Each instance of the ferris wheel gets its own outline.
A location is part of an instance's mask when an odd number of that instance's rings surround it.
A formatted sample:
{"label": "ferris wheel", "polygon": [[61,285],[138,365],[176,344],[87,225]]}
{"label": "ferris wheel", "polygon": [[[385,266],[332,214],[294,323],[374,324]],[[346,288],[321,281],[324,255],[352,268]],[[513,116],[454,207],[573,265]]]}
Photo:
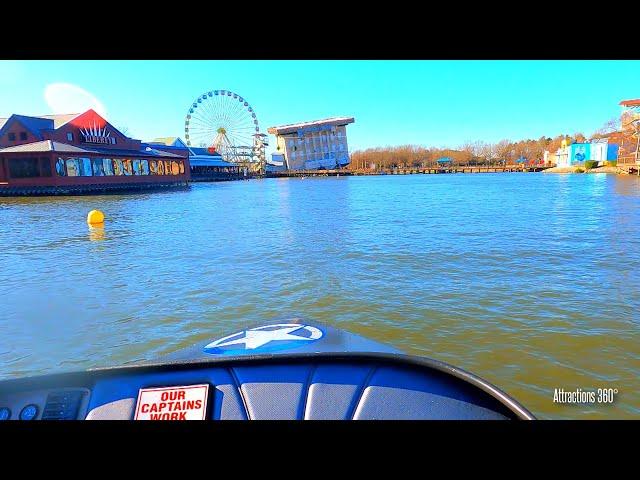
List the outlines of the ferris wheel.
{"label": "ferris wheel", "polygon": [[199,147],[207,147],[210,151],[219,153],[226,161],[243,163],[255,161],[255,149],[256,141],[260,137],[258,120],[254,110],[244,98],[230,90],[215,90],[204,93],[196,98],[190,107],[185,119],[185,139],[188,146]]}

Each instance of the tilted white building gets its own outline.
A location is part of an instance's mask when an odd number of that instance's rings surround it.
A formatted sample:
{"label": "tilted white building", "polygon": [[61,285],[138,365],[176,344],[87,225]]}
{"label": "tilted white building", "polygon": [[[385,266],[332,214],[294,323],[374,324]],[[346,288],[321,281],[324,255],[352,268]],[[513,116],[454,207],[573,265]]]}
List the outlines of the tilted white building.
{"label": "tilted white building", "polygon": [[346,125],[354,122],[354,117],[333,117],[327,119],[268,128],[268,133],[275,135],[277,153],[284,155],[284,162],[287,169],[294,170],[319,169],[331,169],[344,167],[349,164],[349,157],[346,130]]}

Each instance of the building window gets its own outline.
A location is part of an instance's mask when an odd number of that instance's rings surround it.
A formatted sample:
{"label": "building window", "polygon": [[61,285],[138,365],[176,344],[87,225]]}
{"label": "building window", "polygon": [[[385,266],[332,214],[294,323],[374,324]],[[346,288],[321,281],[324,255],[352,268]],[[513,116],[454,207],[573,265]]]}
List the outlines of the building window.
{"label": "building window", "polygon": [[84,157],[79,159],[81,167],[81,175],[84,176],[91,176],[93,175],[92,171],[92,167],[90,158],[89,158]]}
{"label": "building window", "polygon": [[72,157],[66,159],[66,164],[67,176],[92,176],[92,169],[91,160],[85,157],[81,158],[76,158]]}
{"label": "building window", "polygon": [[9,160],[9,173],[11,178],[28,178],[39,177],[40,175],[39,163],[38,158],[13,158]]}
{"label": "building window", "polygon": [[69,141],[73,141],[73,133],[69,132],[68,134],[67,132],[67,140]]}
{"label": "building window", "polygon": [[51,177],[52,175],[51,163],[49,158],[47,157],[41,157],[40,160],[40,166],[41,176],[46,177]]}
{"label": "building window", "polygon": [[140,165],[141,175],[149,175],[149,164],[148,160],[144,159],[141,159],[140,161]]}
{"label": "building window", "polygon": [[124,170],[123,166],[122,159],[113,159],[114,175],[119,176],[125,175],[124,174]]}
{"label": "building window", "polygon": [[109,176],[113,176],[115,174],[114,171],[114,167],[113,162],[112,160],[108,158],[103,158],[103,163],[105,175]]}
{"label": "building window", "polygon": [[158,175],[158,162],[155,160],[150,160],[149,163],[149,171],[151,175]]}
{"label": "building window", "polygon": [[58,158],[58,159],[55,166],[57,175],[60,176],[66,176],[66,170],[65,163],[64,159],[60,158]]}
{"label": "building window", "polygon": [[65,164],[66,162],[66,166],[67,176],[71,177],[80,176],[79,169],[79,163],[77,158],[67,158]]}
{"label": "building window", "polygon": [[122,163],[124,171],[124,175],[127,176],[133,175],[133,169],[132,160],[130,159],[123,159]]}
{"label": "building window", "polygon": [[93,175],[96,176],[105,176],[107,175],[105,171],[104,159],[98,158],[94,158],[96,159],[92,159]]}
{"label": "building window", "polygon": [[26,141],[27,139],[27,132],[23,131],[21,132],[20,133],[20,140],[22,141]]}
{"label": "building window", "polygon": [[8,140],[10,141],[14,141],[16,140],[16,136],[15,133],[11,132],[9,133],[8,134]]}
{"label": "building window", "polygon": [[114,169],[112,160],[107,158],[95,158],[91,160],[92,166],[93,176],[114,176]]}

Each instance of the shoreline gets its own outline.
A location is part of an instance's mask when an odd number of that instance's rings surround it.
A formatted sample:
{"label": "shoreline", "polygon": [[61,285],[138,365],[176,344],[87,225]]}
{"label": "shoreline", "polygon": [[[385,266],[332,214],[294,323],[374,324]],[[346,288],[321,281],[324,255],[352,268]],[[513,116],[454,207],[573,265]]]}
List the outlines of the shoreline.
{"label": "shoreline", "polygon": [[608,166],[599,167],[587,170],[584,169],[584,167],[576,166],[572,166],[570,167],[555,167],[549,168],[544,170],[543,173],[570,174],[576,173],[577,174],[584,173],[589,174],[602,173],[606,174],[629,175],[636,175],[618,167]]}

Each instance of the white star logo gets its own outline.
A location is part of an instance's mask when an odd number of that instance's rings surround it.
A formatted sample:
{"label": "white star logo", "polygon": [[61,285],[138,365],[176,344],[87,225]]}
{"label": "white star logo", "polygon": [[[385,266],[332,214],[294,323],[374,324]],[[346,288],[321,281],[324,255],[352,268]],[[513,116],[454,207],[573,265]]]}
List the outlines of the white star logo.
{"label": "white star logo", "polygon": [[[323,334],[318,328],[306,325],[296,324],[278,324],[259,327],[241,332],[236,333],[210,343],[203,348],[208,349],[244,344],[244,349],[249,350],[256,349],[273,341],[299,341],[306,342],[319,339]],[[307,336],[296,335],[295,332],[305,330],[311,335]],[[245,336],[234,338],[243,332]]]}

